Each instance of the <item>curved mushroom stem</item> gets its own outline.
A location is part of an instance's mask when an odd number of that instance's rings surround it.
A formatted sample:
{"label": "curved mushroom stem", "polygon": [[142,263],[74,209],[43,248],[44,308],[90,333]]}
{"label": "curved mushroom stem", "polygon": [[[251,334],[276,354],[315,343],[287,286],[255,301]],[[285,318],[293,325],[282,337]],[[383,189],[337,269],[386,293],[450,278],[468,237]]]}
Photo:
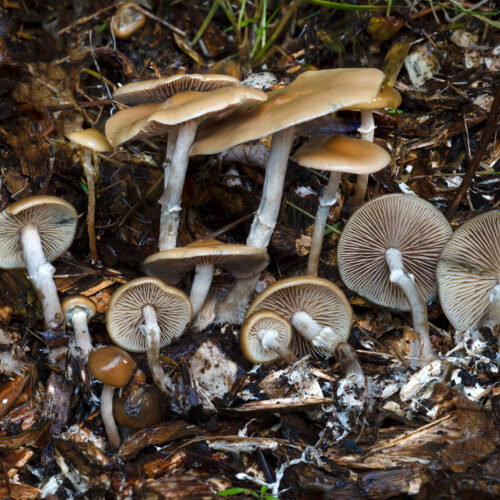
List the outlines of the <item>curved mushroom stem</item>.
{"label": "curved mushroom stem", "polygon": [[120,445],[120,437],[113,413],[113,397],[115,388],[105,384],[102,391],[101,398],[101,414],[105,429],[112,449],[117,449]]}
{"label": "curved mushroom stem", "polygon": [[319,200],[319,206],[316,215],[313,233],[307,266],[307,275],[313,276],[317,276],[320,255],[323,243],[325,229],[328,216],[331,208],[337,201],[337,196],[341,179],[341,173],[332,171],[330,174],[328,184],[325,191]]}
{"label": "curved mushroom stem", "polygon": [[[295,127],[290,127],[273,135],[271,149],[267,163],[264,184],[260,203],[254,218],[246,243],[249,246],[266,249],[270,240],[279,215],[289,155],[293,144]],[[251,295],[255,289],[258,280],[258,276],[237,280],[232,289],[220,303],[218,311],[218,322],[224,322],[241,323]]]}
{"label": "curved mushroom stem", "polygon": [[280,358],[284,359],[287,363],[292,364],[299,360],[292,351],[286,346],[279,342],[279,335],[277,331],[273,330],[260,330],[258,333],[258,337],[262,345],[263,349],[268,349],[272,350],[278,354]]}
{"label": "curved mushroom stem", "polygon": [[173,391],[173,383],[171,379],[164,371],[161,365],[159,354],[160,352],[160,332],[154,307],[147,304],[143,309],[144,324],[140,327],[142,335],[145,335],[147,343],[147,357],[149,366],[154,380],[158,387],[164,392],[169,395],[171,395]]}
{"label": "curved mushroom stem", "polygon": [[418,358],[431,359],[435,358],[429,335],[429,333],[426,304],[422,296],[415,283],[414,277],[405,269],[401,252],[395,248],[389,248],[386,252],[386,261],[391,272],[390,277],[390,281],[400,286],[410,305],[414,330],[419,334],[420,346],[413,346],[413,351]]}
{"label": "curved mushroom stem", "polygon": [[[83,167],[87,183],[88,192],[87,197],[88,197],[87,220],[87,229],[89,240],[89,246],[91,257],[93,262],[97,262],[99,259],[96,242],[95,225],[96,198],[96,190],[95,186],[96,182],[96,170],[93,164],[92,159],[93,155],[91,150],[85,147],[83,154]],[[97,159],[97,155],[94,155],[94,161]]]}
{"label": "curved mushroom stem", "polygon": [[86,311],[81,308],[77,308],[71,316],[71,322],[73,330],[75,334],[75,346],[79,349],[79,353],[84,360],[88,362],[88,357],[92,349],[92,342],[88,327],[88,319]]}
{"label": "curved mushroom stem", "polygon": [[366,378],[364,374],[355,351],[349,343],[345,342],[340,342],[335,351],[335,356],[339,364],[339,368],[343,377],[348,377],[354,382],[356,386],[366,388]]}
{"label": "curved mushroom stem", "polygon": [[45,324],[47,328],[57,328],[62,322],[62,311],[56,287],[53,279],[53,275],[55,271],[54,267],[46,261],[38,231],[34,225],[28,224],[21,230],[21,240],[23,248],[23,252],[29,280],[30,280],[41,303],[44,316]]}
{"label": "curved mushroom stem", "polygon": [[197,317],[205,301],[211,286],[214,270],[214,264],[210,263],[205,264],[198,264],[195,268],[195,275],[192,284],[190,295],[190,299],[193,310],[193,317]]}
{"label": "curved mushroom stem", "polygon": [[189,150],[194,140],[197,128],[198,121],[193,120],[185,123],[178,128],[175,150],[171,159],[171,164],[165,179],[166,187],[159,201],[161,205],[160,231],[159,246],[160,251],[176,248],[176,244],[180,215],[183,187],[189,160]]}

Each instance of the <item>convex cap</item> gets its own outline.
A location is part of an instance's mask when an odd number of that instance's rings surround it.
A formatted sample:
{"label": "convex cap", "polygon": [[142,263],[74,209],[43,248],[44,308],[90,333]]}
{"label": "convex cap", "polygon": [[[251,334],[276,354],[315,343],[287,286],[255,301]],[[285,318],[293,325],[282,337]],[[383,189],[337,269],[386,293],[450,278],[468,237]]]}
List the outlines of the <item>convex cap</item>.
{"label": "convex cap", "polygon": [[97,307],[93,301],[87,297],[82,295],[76,295],[72,296],[69,296],[64,299],[61,304],[62,312],[67,326],[71,326],[71,319],[75,311],[79,309],[85,311],[88,320],[94,317],[97,311]]}
{"label": "convex cap", "polygon": [[445,246],[438,263],[437,274],[439,285],[439,294],[442,307],[447,317],[454,328],[458,330],[475,329],[491,320],[497,325],[500,321],[500,296],[493,296],[500,293],[500,211],[496,210],[478,216],[465,223],[455,231]]}
{"label": "convex cap", "polygon": [[25,267],[23,251],[21,240],[21,229],[27,225],[32,225],[37,228],[46,260],[52,262],[69,249],[74,238],[77,222],[77,212],[71,204],[61,198],[43,195],[29,197],[15,202],[0,213],[0,268],[8,269]]}
{"label": "convex cap", "polygon": [[341,276],[347,287],[374,303],[385,307],[406,311],[411,309],[401,287],[390,281],[390,272],[386,259],[386,251],[390,248],[395,248],[401,252],[405,269],[414,276],[416,284],[426,303],[434,297],[437,290],[436,269],[439,256],[452,231],[448,222],[441,212],[430,203],[416,196],[403,194],[390,194],[369,201],[356,211],[349,219],[342,233],[338,248],[338,265]]}
{"label": "convex cap", "polygon": [[74,132],[67,135],[67,138],[74,143],[100,153],[109,152],[113,150],[110,144],[104,135],[98,130],[93,128],[83,130]]}
{"label": "convex cap", "polygon": [[89,370],[92,376],[106,385],[117,388],[123,387],[128,381],[136,365],[134,361],[126,351],[115,346],[108,346],[94,350],[90,353],[88,362]]}
{"label": "convex cap", "polygon": [[133,2],[126,2],[119,7],[112,18],[111,23],[111,28],[116,38],[124,39],[130,36],[141,28],[145,24],[146,16],[141,12],[136,9],[137,3]]}
{"label": "convex cap", "polygon": [[391,87],[383,83],[378,93],[375,98],[369,101],[361,102],[356,104],[345,109],[362,110],[368,110],[381,109],[389,107],[392,108],[396,108],[400,105],[402,100],[400,95],[398,91]]}

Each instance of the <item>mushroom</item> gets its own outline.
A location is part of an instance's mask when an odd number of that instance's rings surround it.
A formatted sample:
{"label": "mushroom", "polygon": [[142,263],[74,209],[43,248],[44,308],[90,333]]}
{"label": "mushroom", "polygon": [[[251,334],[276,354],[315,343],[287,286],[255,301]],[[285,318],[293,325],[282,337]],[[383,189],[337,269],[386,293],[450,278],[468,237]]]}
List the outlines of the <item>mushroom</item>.
{"label": "mushroom", "polygon": [[111,28],[116,38],[123,39],[127,38],[144,26],[146,20],[146,16],[135,8],[137,4],[134,2],[127,2],[119,6],[111,20]]}
{"label": "mushroom", "polygon": [[[146,104],[116,113],[105,123],[106,135],[114,147],[128,140],[155,135],[160,135],[170,131],[170,142],[167,148],[167,157],[171,154],[169,167],[165,172],[165,191],[160,199],[161,209],[159,251],[175,248],[181,207],[182,194],[189,158],[189,150],[193,142],[199,122],[212,114],[230,110],[246,104],[265,101],[267,97],[264,92],[239,85],[204,92],[186,91],[175,95],[162,104]],[[152,113],[137,121],[129,120],[132,112],[141,115],[151,111]],[[175,147],[171,142],[175,138]]]}
{"label": "mushroom", "polygon": [[61,198],[50,196],[41,195],[26,198],[13,203],[0,213],[0,268],[5,269],[26,268],[30,280],[41,303],[46,327],[55,328],[61,325],[63,317],[60,303],[53,277],[55,270],[50,263],[68,250],[74,238],[77,222],[77,213],[73,206]]}
{"label": "mushroom", "polygon": [[336,201],[342,173],[370,174],[380,170],[387,166],[390,161],[390,155],[383,149],[375,144],[357,139],[336,135],[329,139],[322,139],[304,144],[296,152],[294,158],[299,165],[310,168],[330,171],[328,185],[320,199],[315,221],[307,268],[307,274],[313,276],[317,275],[319,260],[327,218],[331,208]]}
{"label": "mushroom", "polygon": [[113,414],[113,397],[115,388],[122,388],[128,382],[135,367],[135,363],[131,356],[125,351],[115,346],[107,346],[92,351],[89,356],[89,370],[92,376],[104,384],[101,396],[101,414],[104,425],[112,449],[118,448],[120,444],[120,438]]}
{"label": "mushroom", "polygon": [[338,265],[340,274],[347,287],[376,304],[393,309],[412,312],[414,330],[419,334],[412,348],[412,355],[425,359],[433,358],[434,354],[429,336],[426,302],[430,301],[436,294],[437,286],[435,274],[439,255],[452,231],[448,222],[441,212],[430,203],[413,195],[399,194],[390,194],[372,200],[364,205],[351,216],[342,233],[338,247]]}
{"label": "mushroom", "polygon": [[162,394],[155,385],[141,385],[133,385],[128,393],[123,395],[116,400],[114,406],[114,416],[119,424],[130,429],[139,430],[148,428],[156,424],[162,420]]}
{"label": "mushroom", "polygon": [[96,263],[99,259],[96,244],[95,223],[96,197],[96,181],[98,177],[98,171],[99,159],[95,153],[111,152],[112,148],[105,136],[95,128],[91,128],[85,130],[74,132],[67,135],[67,139],[81,147],[79,149],[82,156],[82,165],[86,176],[88,193],[87,228],[89,240],[89,246],[92,260]]}
{"label": "mushroom", "polygon": [[155,382],[161,390],[170,395],[173,388],[172,380],[163,370],[160,360],[160,348],[170,344],[172,340],[182,335],[191,319],[192,315],[192,308],[188,298],[182,291],[170,286],[155,278],[143,277],[131,281],[117,289],[110,300],[106,316],[106,322],[108,333],[113,342],[128,351],[135,352],[147,352],[148,363]]}
{"label": "mushroom", "polygon": [[[203,133],[191,148],[191,155],[220,153],[236,145],[272,135],[272,144],[266,168],[266,173],[260,205],[255,216],[246,242],[248,246],[266,249],[270,240],[278,217],[282,196],[287,163],[293,142],[295,126],[360,102],[370,101],[376,96],[384,76],[381,71],[371,68],[350,68],[318,71],[308,71],[302,74],[288,86],[271,93],[268,101],[243,114],[234,116],[213,125]],[[254,290],[258,277],[238,281],[219,306],[219,321],[240,322],[251,294]]]}
{"label": "mushroom", "polygon": [[278,314],[268,310],[262,310],[249,316],[243,324],[240,335],[240,347],[243,354],[251,363],[258,364],[272,362],[278,358],[282,358],[289,363],[295,363],[298,359],[289,347],[292,339],[292,327],[289,321]]}
{"label": "mushroom", "polygon": [[88,327],[88,321],[95,316],[97,309],[95,303],[87,297],[81,295],[67,296],[61,304],[63,317],[67,326],[72,328],[75,334],[75,344],[78,353],[86,362],[92,349],[92,341]]}
{"label": "mushroom", "polygon": [[439,295],[442,308],[450,322],[456,330],[472,330],[484,326],[495,327],[500,324],[500,210],[495,210],[476,217],[468,221],[455,231],[444,247],[437,266],[437,275],[439,286]]}
{"label": "mushroom", "polygon": [[[387,107],[396,108],[401,104],[401,96],[396,90],[383,83],[376,97],[370,101],[357,104],[356,106],[350,107],[345,109],[359,110],[361,113],[361,123],[358,130],[363,141],[373,142],[374,137],[375,125],[373,115],[373,110],[387,108]],[[371,172],[366,173],[357,174],[357,180],[355,194],[351,199],[349,205],[354,208],[362,204],[365,198],[368,182],[368,177]]]}
{"label": "mushroom", "polygon": [[147,274],[160,279],[169,284],[176,285],[184,275],[194,269],[195,273],[190,294],[190,299],[193,310],[193,317],[197,317],[205,301],[211,285],[215,266],[225,269],[237,278],[243,278],[253,276],[261,272],[268,264],[269,259],[265,250],[238,244],[227,244],[211,239],[194,242],[182,248],[177,248],[160,252],[150,256],[143,262]]}

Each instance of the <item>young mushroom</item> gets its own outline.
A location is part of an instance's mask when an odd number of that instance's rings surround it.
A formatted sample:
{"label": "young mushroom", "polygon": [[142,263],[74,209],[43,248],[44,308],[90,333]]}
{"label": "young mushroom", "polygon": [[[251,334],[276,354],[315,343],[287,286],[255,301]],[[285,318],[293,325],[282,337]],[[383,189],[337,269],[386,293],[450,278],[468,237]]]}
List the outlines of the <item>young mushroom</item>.
{"label": "young mushroom", "polygon": [[456,330],[473,330],[482,326],[497,327],[500,323],[500,210],[495,210],[476,217],[468,221],[455,231],[444,247],[437,266],[437,275],[439,286],[439,295],[442,308],[450,322]]}
{"label": "young mushroom", "polygon": [[278,314],[267,310],[263,310],[253,314],[243,323],[240,335],[240,347],[243,354],[250,362],[255,364],[268,363],[280,358],[284,359],[288,363],[295,363],[298,359],[289,347],[292,339],[292,327],[289,321]]}
{"label": "young mushroom", "polygon": [[43,195],[29,197],[13,203],[0,213],[0,268],[4,269],[27,268],[28,278],[33,286],[42,306],[46,328],[55,328],[62,325],[63,319],[61,307],[53,277],[55,270],[50,263],[68,250],[74,238],[77,222],[77,213],[73,206],[61,198]]}
{"label": "young mushroom", "polygon": [[106,316],[106,322],[108,333],[113,342],[129,352],[146,352],[149,366],[154,380],[158,387],[166,393],[171,394],[173,386],[171,379],[163,370],[160,359],[160,348],[169,344],[184,332],[192,317],[192,309],[189,299],[182,291],[170,286],[155,278],[144,277],[133,280],[117,289],[110,300]]}
{"label": "young mushroom", "polygon": [[135,8],[138,4],[135,2],[126,2],[119,6],[111,20],[110,26],[115,37],[121,39],[127,38],[144,26],[147,17],[141,12]]}
{"label": "young mushroom", "polygon": [[63,316],[67,326],[73,329],[75,336],[74,341],[77,352],[86,362],[92,349],[92,341],[88,327],[88,321],[96,314],[97,310],[95,303],[87,297],[81,295],[67,296],[61,304]]}
{"label": "young mushroom", "polygon": [[314,169],[330,171],[328,184],[319,201],[319,206],[317,210],[307,268],[307,274],[313,276],[317,275],[320,254],[323,242],[324,232],[330,208],[336,203],[342,173],[371,174],[384,168],[390,163],[390,155],[383,149],[375,144],[357,139],[337,135],[329,139],[322,139],[307,143],[300,147],[296,152],[294,158],[299,165]]}
{"label": "young mushroom", "polygon": [[128,382],[135,367],[135,362],[127,352],[115,346],[107,346],[92,351],[89,356],[89,370],[92,376],[104,384],[101,396],[101,415],[110,444],[111,448],[116,450],[120,445],[120,437],[113,413],[113,397],[115,388],[122,388]]}
{"label": "young mushroom", "polygon": [[399,194],[392,194],[379,197],[365,204],[352,215],[343,230],[338,247],[338,265],[341,276],[347,287],[376,304],[393,309],[412,312],[413,328],[418,334],[416,343],[411,346],[411,355],[424,360],[433,358],[434,354],[429,335],[426,303],[434,297],[437,291],[436,270],[439,255],[452,231],[448,222],[441,212],[430,203],[413,195]]}
{"label": "young mushroom", "polygon": [[83,130],[67,134],[69,140],[79,146],[80,153],[82,154],[82,164],[87,182],[88,194],[87,227],[89,242],[89,247],[92,260],[96,263],[99,259],[97,249],[95,229],[96,191],[96,181],[98,177],[98,171],[99,159],[95,153],[111,152],[112,148],[105,136],[101,132],[94,128]]}
{"label": "young mushroom", "polygon": [[193,310],[193,317],[197,317],[205,301],[211,285],[215,267],[223,268],[237,278],[251,277],[261,272],[268,264],[268,256],[265,250],[238,244],[227,244],[214,240],[209,239],[193,242],[185,247],[162,251],[148,257],[144,262],[144,267],[148,275],[158,278],[169,284],[175,285],[181,280],[183,276],[194,269],[195,273],[191,288],[190,299]]}

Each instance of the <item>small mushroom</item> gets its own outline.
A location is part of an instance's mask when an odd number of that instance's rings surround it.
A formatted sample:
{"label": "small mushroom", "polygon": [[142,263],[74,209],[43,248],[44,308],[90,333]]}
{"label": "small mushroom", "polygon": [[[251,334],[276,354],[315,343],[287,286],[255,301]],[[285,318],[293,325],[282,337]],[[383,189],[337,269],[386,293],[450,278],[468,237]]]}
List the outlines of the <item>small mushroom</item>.
{"label": "small mushroom", "polygon": [[136,2],[126,2],[118,7],[111,21],[111,28],[116,38],[123,39],[127,38],[144,26],[146,20],[146,16],[136,8],[137,6]]}
{"label": "small mushroom", "polygon": [[89,242],[89,246],[92,259],[95,263],[99,260],[97,250],[95,228],[96,192],[96,181],[98,178],[98,173],[99,159],[96,153],[111,152],[112,148],[105,136],[95,128],[91,128],[85,130],[74,132],[67,135],[68,139],[80,147],[79,149],[82,156],[82,163],[87,182],[88,194],[87,227]]}
{"label": "small mushroom", "polygon": [[240,347],[245,357],[252,363],[256,364],[272,362],[278,358],[282,358],[288,363],[295,363],[298,359],[289,347],[292,339],[292,327],[289,321],[278,314],[267,310],[262,310],[251,315],[243,324],[240,335]]}
{"label": "small mushroom", "polygon": [[128,382],[135,367],[135,362],[127,352],[115,346],[107,346],[92,351],[89,356],[89,370],[92,376],[104,384],[101,396],[101,414],[105,428],[112,449],[118,448],[120,444],[120,438],[113,414],[113,397],[115,388],[122,388]]}
{"label": "small mushroom", "polygon": [[162,394],[155,385],[135,385],[129,392],[116,399],[114,405],[114,415],[117,422],[121,425],[130,429],[139,430],[148,428],[156,424],[162,420]]}
{"label": "small mushroom", "polygon": [[352,215],[343,230],[338,247],[338,265],[340,274],[347,287],[376,304],[394,309],[405,311],[411,310],[414,330],[418,333],[416,345],[412,346],[412,355],[425,360],[435,357],[429,337],[426,302],[432,299],[437,292],[436,269],[439,256],[452,231],[448,222],[441,212],[430,203],[413,195],[399,194],[392,194],[379,197],[365,204]]}
{"label": "small mushroom", "polygon": [[329,139],[322,139],[304,144],[296,152],[294,157],[299,165],[314,169],[330,171],[328,184],[319,201],[319,206],[317,210],[307,268],[307,274],[313,276],[317,275],[318,266],[326,223],[330,209],[336,201],[342,173],[371,174],[384,168],[390,163],[390,155],[382,148],[375,144],[357,139],[337,135]]}
{"label": "small mushroom", "polygon": [[170,286],[155,278],[144,277],[133,280],[117,289],[110,300],[106,316],[106,322],[108,333],[113,342],[128,351],[135,352],[147,352],[148,363],[155,381],[159,388],[170,395],[173,388],[173,384],[170,378],[163,370],[160,360],[160,348],[169,344],[184,332],[192,317],[192,309],[189,299],[182,291]]}
{"label": "small mushroom", "polygon": [[484,326],[495,327],[500,324],[500,210],[495,210],[476,217],[468,221],[455,231],[444,247],[440,257],[437,269],[440,301],[444,312],[450,322],[456,330],[472,330]]}
{"label": "small mushroom", "polygon": [[163,280],[166,283],[175,285],[181,280],[183,276],[194,269],[195,273],[190,294],[190,299],[193,309],[193,317],[197,317],[205,301],[211,285],[215,266],[223,268],[238,278],[250,277],[260,273],[268,264],[268,256],[265,250],[237,244],[225,244],[215,240],[208,239],[194,242],[185,247],[162,251],[148,257],[143,263],[147,274]]}
{"label": "small mushroom", "polygon": [[66,297],[61,304],[63,316],[67,326],[72,328],[75,334],[75,346],[79,355],[86,361],[92,349],[92,341],[88,327],[88,321],[96,314],[97,310],[95,303],[87,297],[80,295]]}
{"label": "small mushroom", "polygon": [[64,200],[53,196],[33,196],[15,202],[0,213],[0,268],[5,269],[26,268],[30,280],[41,303],[46,327],[55,328],[61,325],[63,317],[60,303],[53,277],[55,269],[50,263],[68,250],[74,238],[77,222],[77,214],[73,206]]}

